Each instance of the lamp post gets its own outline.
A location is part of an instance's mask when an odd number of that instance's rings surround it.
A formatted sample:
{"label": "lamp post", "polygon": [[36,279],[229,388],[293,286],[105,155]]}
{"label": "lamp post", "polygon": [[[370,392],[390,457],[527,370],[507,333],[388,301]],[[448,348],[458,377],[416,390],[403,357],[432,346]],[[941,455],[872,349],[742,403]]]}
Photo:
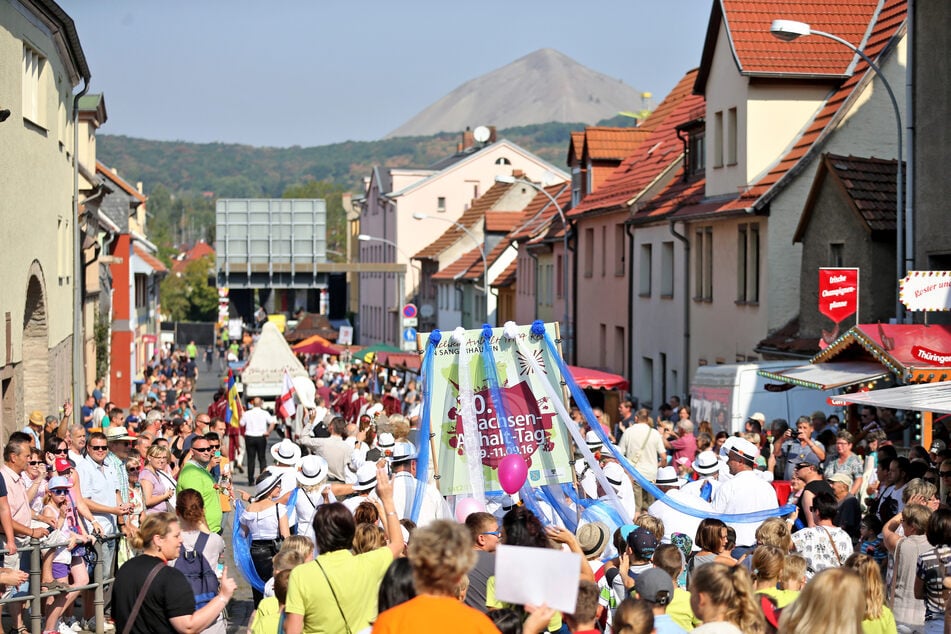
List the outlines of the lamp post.
{"label": "lamp post", "polygon": [[[402,343],[402,328],[403,310],[405,306],[405,296],[404,281],[403,277],[398,275],[397,278],[397,296],[399,304],[399,312],[397,316],[397,324],[399,324],[397,331],[397,337]],[[391,246],[411,263],[412,261],[402,249],[394,242],[390,240],[365,234],[359,234],[357,237],[360,242],[380,242]],[[416,267],[410,264],[411,268],[415,271]],[[418,285],[418,277],[414,283],[414,285]]]}
{"label": "lamp post", "polygon": [[[569,233],[567,221],[563,208],[551,194],[542,186],[532,181],[510,175],[499,175],[494,178],[497,183],[511,184],[520,183],[531,187],[546,196],[557,211],[563,226],[563,251],[562,276],[564,309],[562,319],[565,331],[561,336],[569,343],[572,335],[569,317],[569,296],[568,239]],[[570,350],[570,344],[565,346],[565,350]]]}
{"label": "lamp post", "polygon": [[[906,252],[909,260],[913,260],[914,245],[913,240],[913,215],[910,206],[905,206],[903,216],[904,183],[903,172],[903,131],[899,104],[889,82],[878,66],[861,50],[846,40],[831,33],[813,29],[806,23],[797,21],[777,19],[771,23],[770,33],[780,40],[789,42],[804,36],[815,35],[832,40],[845,46],[859,56],[876,73],[885,88],[893,107],[897,126],[896,211],[896,225],[897,231],[896,252],[898,279],[902,279],[910,267],[906,267]],[[896,323],[905,323],[905,312],[904,307],[896,291]]]}
{"label": "lamp post", "polygon": [[489,308],[488,273],[488,266],[483,242],[477,239],[475,235],[464,225],[454,220],[438,216],[434,216],[418,212],[413,214],[413,219],[418,220],[435,219],[453,225],[464,232],[476,245],[479,251],[483,264],[483,292],[485,300],[485,323],[489,323],[489,318],[490,312]]}

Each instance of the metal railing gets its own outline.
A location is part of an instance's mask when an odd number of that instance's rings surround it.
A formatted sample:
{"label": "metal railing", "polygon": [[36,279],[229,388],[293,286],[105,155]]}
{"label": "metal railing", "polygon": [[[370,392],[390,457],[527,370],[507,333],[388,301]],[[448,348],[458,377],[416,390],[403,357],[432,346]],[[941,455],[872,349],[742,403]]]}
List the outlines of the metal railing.
{"label": "metal railing", "polygon": [[[75,591],[94,590],[93,599],[96,634],[103,634],[105,624],[104,585],[114,582],[115,576],[104,577],[102,557],[102,542],[118,541],[122,534],[114,534],[96,537],[93,543],[86,546],[95,552],[95,562],[93,568],[92,583],[42,591],[42,551],[56,547],[44,544],[42,540],[31,538],[29,544],[18,548],[18,553],[30,552],[29,582],[27,594],[16,594],[0,599],[0,605],[29,602],[30,615],[28,628],[31,634],[42,634],[44,617],[42,610],[43,599]],[[113,561],[114,566],[118,555],[118,543]],[[0,550],[0,555],[9,554],[4,550]]]}

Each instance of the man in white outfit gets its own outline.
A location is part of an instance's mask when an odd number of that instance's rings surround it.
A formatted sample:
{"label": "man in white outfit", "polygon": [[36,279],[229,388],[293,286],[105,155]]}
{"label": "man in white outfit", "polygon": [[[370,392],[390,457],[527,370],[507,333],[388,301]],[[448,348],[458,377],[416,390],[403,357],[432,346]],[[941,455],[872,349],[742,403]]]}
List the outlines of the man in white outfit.
{"label": "man in white outfit", "polygon": [[[675,468],[669,466],[659,469],[657,473],[656,484],[661,491],[665,493],[666,498],[681,505],[704,512],[705,516],[710,517],[715,515],[712,504],[682,489],[686,482],[685,478],[678,477]],[[687,514],[668,505],[665,499],[658,499],[647,509],[650,515],[663,521],[665,532],[665,540],[669,541],[672,533],[679,532],[692,537],[696,535],[698,527],[703,518]]]}
{"label": "man in white outfit", "polygon": [[[733,477],[729,480],[722,483],[713,500],[714,510],[719,514],[741,514],[779,508],[776,493],[772,486],[755,471],[755,461],[759,454],[758,448],[748,440],[735,437],[727,440],[732,442],[727,455],[727,464]],[[755,532],[761,521],[740,523],[727,521],[736,530],[736,547],[750,547],[756,544]]]}
{"label": "man in white outfit", "polygon": [[683,491],[701,498],[707,502],[711,502],[721,484],[719,477],[721,462],[714,452],[708,450],[699,453],[691,465],[693,471],[699,475],[698,479],[687,483],[682,487]]}
{"label": "man in white outfit", "polygon": [[[393,496],[395,507],[400,519],[410,518],[416,494],[418,481],[416,477],[417,459],[417,454],[415,446],[407,441],[397,443],[393,450],[391,462],[393,474],[392,480],[394,491]],[[454,520],[448,504],[433,484],[426,482],[422,484],[421,493],[423,497],[420,507],[419,515],[416,521],[417,526],[422,527],[437,519]]]}

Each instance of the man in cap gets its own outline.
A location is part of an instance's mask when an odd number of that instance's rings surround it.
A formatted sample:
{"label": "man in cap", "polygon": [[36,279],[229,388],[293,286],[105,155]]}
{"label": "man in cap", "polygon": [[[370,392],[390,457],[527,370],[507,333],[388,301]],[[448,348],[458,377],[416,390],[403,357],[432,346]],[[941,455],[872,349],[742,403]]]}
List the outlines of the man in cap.
{"label": "man in cap", "polygon": [[775,443],[774,455],[778,460],[782,458],[786,466],[783,480],[791,480],[795,473],[797,465],[807,460],[814,460],[818,464],[825,460],[826,454],[824,447],[812,438],[813,427],[811,417],[800,416],[794,429],[789,429],[785,432],[783,443]]}
{"label": "man in cap", "polygon": [[343,417],[336,416],[330,420],[329,426],[330,436],[326,438],[305,436],[301,438],[302,445],[322,457],[327,461],[329,469],[329,482],[334,483],[344,483],[346,479],[346,466],[350,459],[354,446],[345,440],[347,432],[347,423]]}
{"label": "man in cap", "polygon": [[862,515],[860,503],[856,497],[851,495],[849,491],[853,483],[852,476],[844,472],[830,474],[826,479],[833,491],[838,507],[833,523],[846,531],[853,540],[857,542],[859,538]]}
{"label": "man in cap", "polygon": [[[598,495],[597,490],[597,481],[593,469],[583,457],[575,461],[575,468],[578,482],[587,497],[591,499],[597,499]],[[594,431],[588,431],[585,437],[585,443],[588,448],[594,455],[596,460],[599,460],[599,452],[603,449],[603,444],[598,434]]]}
{"label": "man in cap", "polygon": [[[636,502],[635,492],[631,479],[620,464],[615,461],[610,461],[605,464],[603,468],[604,478],[613,489],[625,511],[624,521],[631,521],[636,516],[638,509]],[[606,498],[608,492],[603,492],[602,500]],[[601,489],[600,483],[598,488]]]}
{"label": "man in cap", "polygon": [[642,600],[648,603],[652,609],[654,616],[654,626],[656,634],[681,634],[686,631],[675,623],[671,617],[665,613],[674,595],[674,585],[671,576],[661,568],[653,567],[643,572],[638,576],[633,592]]}
{"label": "man in cap", "polygon": [[625,598],[634,586],[639,575],[652,567],[651,559],[659,543],[655,535],[645,527],[630,524],[623,526],[619,529],[626,545],[625,551],[620,554],[617,572],[611,571],[609,582],[613,593],[619,602]]}
{"label": "man in cap", "polygon": [[797,504],[799,510],[797,518],[803,527],[810,527],[814,525],[814,515],[810,512],[815,496],[822,493],[834,494],[829,482],[823,479],[817,458],[813,455],[807,455],[805,460],[794,466],[795,476],[805,483]]}
{"label": "man in cap", "polygon": [[469,514],[465,519],[465,524],[470,533],[473,543],[473,548],[476,552],[476,564],[468,571],[469,587],[463,602],[485,614],[488,609],[486,603],[487,597],[486,592],[488,580],[495,574],[495,552],[500,540],[501,533],[498,520],[491,514],[486,512],[475,512]]}
{"label": "man in cap", "polygon": [[28,423],[22,431],[28,435],[31,439],[33,447],[43,450],[43,441],[42,437],[45,420],[42,412],[38,410],[33,410],[28,417]]}
{"label": "man in cap", "polygon": [[191,458],[181,468],[176,489],[176,495],[185,489],[193,489],[201,493],[204,503],[205,517],[209,530],[214,533],[221,534],[222,509],[215,479],[208,470],[213,456],[210,441],[203,437],[198,437],[193,441],[190,454]]}
{"label": "man in cap", "polygon": [[351,485],[355,494],[341,501],[353,514],[361,503],[366,502],[377,504],[378,500],[375,493],[375,489],[377,484],[377,467],[375,463],[369,462],[364,462],[356,471],[356,475],[355,482]]}
{"label": "man in cap", "polygon": [[[733,477],[729,480],[722,483],[712,503],[715,511],[719,514],[741,514],[779,508],[776,494],[770,483],[763,479],[755,469],[755,462],[760,450],[752,443],[744,438],[733,437],[728,439],[724,446],[730,443],[727,452],[727,465]],[[736,545],[740,547],[749,547],[756,543],[755,532],[761,521],[743,523],[731,523],[735,529],[737,534]]]}
{"label": "man in cap", "polygon": [[[131,452],[131,444],[134,439],[127,431],[125,427],[119,426],[110,426],[104,431],[107,441],[109,450],[105,458],[105,463],[112,468],[116,476],[115,484],[120,495],[122,504],[131,506],[130,487],[126,464]],[[126,522],[124,517],[119,517],[118,524],[121,531],[130,539],[137,528],[130,522]]]}
{"label": "man in cap", "polygon": [[410,442],[404,441],[396,443],[391,461],[393,476],[393,500],[400,519],[410,518],[416,495],[421,494],[423,498],[420,504],[419,516],[414,520],[420,528],[437,519],[454,519],[448,505],[437,489],[430,483],[417,480],[417,454],[415,446]]}
{"label": "man in cap", "polygon": [[713,451],[707,450],[698,454],[691,464],[691,468],[698,475],[697,479],[686,483],[681,489],[686,493],[699,497],[707,502],[711,502],[721,484],[719,478],[722,463]]}
{"label": "man in cap", "polygon": [[678,477],[675,467],[667,466],[658,470],[655,484],[666,496],[651,504],[648,510],[649,514],[661,520],[664,524],[665,540],[669,541],[672,533],[679,532],[695,536],[702,517],[691,515],[671,506],[669,501],[702,512],[709,516],[713,515],[713,507],[711,503],[682,490],[687,479]]}

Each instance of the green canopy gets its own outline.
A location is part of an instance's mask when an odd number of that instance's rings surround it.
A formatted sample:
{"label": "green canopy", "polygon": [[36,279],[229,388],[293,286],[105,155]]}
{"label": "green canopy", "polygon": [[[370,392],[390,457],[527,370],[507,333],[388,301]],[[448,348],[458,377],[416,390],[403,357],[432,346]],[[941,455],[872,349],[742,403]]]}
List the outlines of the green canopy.
{"label": "green canopy", "polygon": [[385,352],[391,353],[400,352],[400,348],[385,344],[380,343],[368,346],[353,354],[353,358],[368,362],[368,358],[372,355],[375,359],[376,353]]}

